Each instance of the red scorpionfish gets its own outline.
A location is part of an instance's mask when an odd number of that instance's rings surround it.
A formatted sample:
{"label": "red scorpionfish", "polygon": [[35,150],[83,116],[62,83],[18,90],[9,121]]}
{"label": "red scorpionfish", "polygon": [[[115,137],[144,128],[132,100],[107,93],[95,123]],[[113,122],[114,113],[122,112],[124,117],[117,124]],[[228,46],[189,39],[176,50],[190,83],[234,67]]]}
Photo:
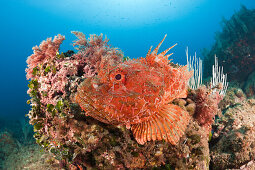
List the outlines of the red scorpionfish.
{"label": "red scorpionfish", "polygon": [[124,61],[124,62],[116,64],[104,64],[98,71],[98,75],[85,79],[78,88],[75,100],[88,115],[104,123],[118,125],[125,125],[127,129],[131,129],[135,138],[139,144],[143,144],[148,141],[164,140],[174,145],[176,145],[182,135],[183,135],[190,118],[189,113],[178,106],[170,103],[177,98],[187,98],[187,82],[193,73],[188,71],[187,66],[174,67],[170,65],[168,57],[173,54],[165,55],[173,46],[161,53],[157,54],[159,48],[163,42],[166,36],[164,38],[155,49],[155,50],[151,52],[151,47],[145,58]]}

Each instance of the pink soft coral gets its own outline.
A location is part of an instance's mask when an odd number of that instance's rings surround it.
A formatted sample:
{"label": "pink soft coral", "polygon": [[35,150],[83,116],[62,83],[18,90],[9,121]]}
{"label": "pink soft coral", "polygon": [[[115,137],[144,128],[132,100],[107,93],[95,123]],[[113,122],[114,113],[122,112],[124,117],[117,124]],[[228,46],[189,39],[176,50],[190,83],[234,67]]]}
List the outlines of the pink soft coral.
{"label": "pink soft coral", "polygon": [[[72,96],[77,91],[77,87],[86,77],[90,77],[96,74],[101,62],[105,61],[107,59],[114,62],[121,62],[123,57],[122,53],[115,48],[112,48],[107,44],[108,40],[104,40],[102,35],[98,36],[92,34],[87,40],[82,32],[73,32],[78,38],[78,40],[74,42],[74,46],[78,46],[78,51],[75,55],[73,51],[69,51],[65,53],[60,53],[59,48],[65,37],[61,35],[56,36],[53,40],[49,38],[41,43],[40,45],[33,48],[34,52],[27,60],[28,68],[26,69],[27,75],[27,79],[31,79],[29,87],[28,94],[32,97],[31,102],[32,106],[40,108],[41,114],[43,117],[44,127],[44,131],[48,133],[48,127],[52,126],[47,122],[51,122],[57,112],[56,109],[57,105],[62,105],[67,102],[71,102]],[[38,117],[33,118],[33,108],[29,115],[32,123]],[[60,115],[66,115],[71,113],[69,109],[64,110]],[[53,109],[54,113],[52,115]]]}
{"label": "pink soft coral", "polygon": [[28,57],[27,61],[28,67],[26,70],[27,74],[27,79],[29,79],[33,77],[33,75],[32,73],[34,68],[39,64],[43,64],[46,60],[53,59],[58,51],[61,43],[65,40],[65,36],[63,36],[59,34],[60,35],[58,35],[54,37],[53,41],[52,42],[52,38],[49,38],[45,41],[44,41],[38,46],[33,47],[34,54]]}
{"label": "pink soft coral", "polygon": [[[83,78],[90,77],[96,74],[98,69],[101,62],[105,60],[101,58],[106,58],[115,62],[120,62],[122,59],[122,53],[115,48],[112,48],[107,44],[108,40],[106,39],[104,40],[102,35],[98,36],[92,34],[87,40],[83,33],[79,32],[72,32],[77,36],[78,40],[75,41],[73,45],[77,47],[76,49],[79,50],[76,54],[71,55],[59,54],[59,48],[65,37],[61,35],[56,36],[52,41],[51,37],[44,41],[38,46],[33,47],[34,53],[27,58],[28,68],[26,69],[27,75],[27,79],[37,80],[39,84],[38,90],[40,94],[42,104],[56,104],[58,95],[62,95],[63,99],[68,94],[65,92],[72,89],[66,89],[68,84],[72,84],[71,87],[75,88],[78,84]],[[73,83],[75,80],[69,81],[72,76],[80,77],[79,82]]]}
{"label": "pink soft coral", "polygon": [[[106,37],[103,41],[103,36],[102,34],[98,36],[94,35],[90,35],[90,36],[87,40],[84,34],[80,32],[73,31],[72,33],[76,35],[78,39],[78,40],[74,41],[73,47],[74,45],[78,51],[79,49],[78,53],[73,55],[75,59],[80,61],[80,64],[82,68],[83,66],[84,77],[91,77],[97,74],[97,69],[101,66],[103,66],[105,61],[107,61],[107,64],[116,64],[121,62],[123,57],[123,54],[116,48],[111,48],[108,44],[108,40]],[[84,66],[85,62],[87,64]]]}

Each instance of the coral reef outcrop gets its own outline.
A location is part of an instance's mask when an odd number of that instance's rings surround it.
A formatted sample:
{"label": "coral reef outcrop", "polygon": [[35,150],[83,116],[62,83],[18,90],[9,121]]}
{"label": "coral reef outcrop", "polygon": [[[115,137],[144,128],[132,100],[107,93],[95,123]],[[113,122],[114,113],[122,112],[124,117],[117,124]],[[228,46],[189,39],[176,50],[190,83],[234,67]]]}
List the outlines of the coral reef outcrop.
{"label": "coral reef outcrop", "polygon": [[255,85],[254,81],[255,63],[255,43],[254,39],[255,35],[255,9],[248,9],[242,6],[240,10],[233,15],[229,20],[223,19],[223,27],[222,32],[217,32],[215,38],[216,42],[210,50],[205,50],[204,53],[205,58],[204,61],[205,68],[204,73],[205,77],[210,77],[212,70],[208,69],[214,62],[214,56],[217,55],[219,64],[224,67],[224,72],[228,73],[228,78],[231,88],[229,88],[223,100],[219,103],[219,107],[222,113],[218,115],[212,129],[212,137],[210,143],[211,165],[209,166],[213,169],[245,168],[254,168],[253,162],[255,158],[254,141],[255,112],[254,103]]}
{"label": "coral reef outcrop", "polygon": [[[73,32],[79,38],[74,44],[77,48],[78,52],[76,53],[69,51],[65,53],[59,53],[59,47],[64,37],[59,35],[53,39],[48,39],[42,43],[39,47],[34,48],[34,54],[26,60],[28,63],[27,76],[30,80],[28,94],[32,97],[28,102],[32,107],[28,115],[30,122],[34,127],[36,142],[46,150],[53,154],[60,163],[60,166],[72,169],[84,168],[111,169],[134,168],[132,169],[147,168],[151,169],[155,167],[168,168],[173,167],[177,169],[208,169],[210,160],[208,139],[209,141],[211,127],[215,116],[218,112],[217,105],[222,98],[210,88],[202,87],[196,90],[189,90],[187,98],[181,99],[176,99],[172,101],[172,105],[177,105],[188,113],[191,117],[185,132],[176,145],[163,141],[149,141],[141,146],[135,139],[131,131],[124,126],[107,124],[99,121],[87,115],[73,99],[77,91],[78,85],[88,77],[92,77],[98,74],[98,68],[107,66],[107,63],[119,63],[128,60],[119,50],[108,45],[107,40],[103,40],[102,36],[91,35],[87,40],[81,32]],[[172,63],[175,68],[179,66]]]}
{"label": "coral reef outcrop", "polygon": [[[239,168],[251,161],[255,160],[255,100],[243,98],[240,94],[244,94],[241,89],[231,88],[228,92],[225,99],[223,99],[222,104],[226,107],[223,110],[223,115],[219,118],[213,126],[213,134],[211,142],[210,141],[211,167],[214,169],[218,169]],[[223,104],[227,102],[229,104]],[[240,101],[240,96],[242,98]],[[250,167],[253,165],[249,165]]]}

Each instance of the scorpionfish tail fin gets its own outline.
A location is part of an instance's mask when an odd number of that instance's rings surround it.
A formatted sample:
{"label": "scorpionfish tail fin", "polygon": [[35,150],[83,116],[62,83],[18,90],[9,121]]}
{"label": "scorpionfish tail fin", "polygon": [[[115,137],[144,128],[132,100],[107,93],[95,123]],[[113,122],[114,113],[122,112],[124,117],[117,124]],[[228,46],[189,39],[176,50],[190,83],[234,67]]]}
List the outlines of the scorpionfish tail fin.
{"label": "scorpionfish tail fin", "polygon": [[153,141],[158,140],[164,140],[171,143],[172,145],[176,145],[179,141],[180,137],[184,135],[185,131],[190,119],[190,116],[187,111],[183,110],[183,109],[176,105],[170,104],[166,105],[165,105],[159,109],[157,113],[150,116],[150,118],[143,122],[136,124],[132,125],[131,128],[132,131],[134,136],[138,143],[143,145],[145,142],[153,140]]}

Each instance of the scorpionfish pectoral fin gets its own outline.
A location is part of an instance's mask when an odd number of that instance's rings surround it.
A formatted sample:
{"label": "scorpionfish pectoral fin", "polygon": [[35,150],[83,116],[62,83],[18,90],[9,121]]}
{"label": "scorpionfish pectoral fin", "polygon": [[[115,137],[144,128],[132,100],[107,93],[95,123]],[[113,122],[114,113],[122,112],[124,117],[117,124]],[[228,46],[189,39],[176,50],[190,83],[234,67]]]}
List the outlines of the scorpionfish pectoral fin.
{"label": "scorpionfish pectoral fin", "polygon": [[138,143],[143,145],[145,142],[153,140],[153,141],[158,140],[164,140],[171,143],[171,144],[176,145],[178,142],[181,136],[184,135],[185,130],[189,122],[190,118],[190,117],[189,113],[178,106],[176,105],[171,104],[167,104],[162,107],[154,114],[149,117],[146,121],[136,124],[132,125],[131,128],[132,131],[134,136]]}

